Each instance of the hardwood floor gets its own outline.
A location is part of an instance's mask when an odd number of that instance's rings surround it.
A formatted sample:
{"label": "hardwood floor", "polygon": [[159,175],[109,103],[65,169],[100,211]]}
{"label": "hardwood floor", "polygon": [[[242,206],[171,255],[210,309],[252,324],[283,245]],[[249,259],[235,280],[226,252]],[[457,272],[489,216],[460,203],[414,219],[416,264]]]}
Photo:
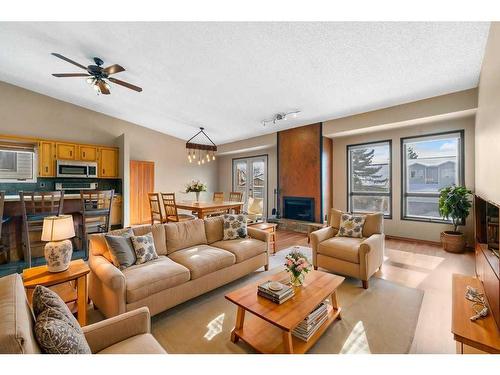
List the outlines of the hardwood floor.
{"label": "hardwood floor", "polygon": [[[409,353],[456,353],[455,342],[451,333],[451,290],[452,274],[457,273],[473,275],[475,271],[475,261],[473,253],[455,254],[447,253],[439,246],[399,240],[389,239],[386,242],[385,260],[381,270],[377,272],[374,276],[412,288],[416,288],[424,291],[424,296],[412,346]],[[308,246],[306,234],[288,231],[278,230],[277,235],[277,251],[296,245]]]}

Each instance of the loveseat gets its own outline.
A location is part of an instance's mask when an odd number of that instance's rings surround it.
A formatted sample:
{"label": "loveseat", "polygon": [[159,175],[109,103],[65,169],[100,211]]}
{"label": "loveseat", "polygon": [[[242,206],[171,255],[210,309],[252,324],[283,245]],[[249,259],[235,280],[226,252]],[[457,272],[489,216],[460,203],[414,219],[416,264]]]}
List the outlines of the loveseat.
{"label": "loveseat", "polygon": [[[150,316],[148,308],[144,307],[125,314],[82,327],[86,340],[92,352],[96,354],[160,354],[166,352],[150,333]],[[25,293],[22,280],[20,274],[13,274],[0,278],[0,354],[39,354],[41,350],[35,338],[34,329],[34,318]]]}
{"label": "loveseat", "polygon": [[369,286],[369,278],[382,266],[384,255],[385,239],[383,227],[383,214],[379,213],[365,214],[365,222],[362,231],[362,238],[341,237],[336,236],[339,230],[342,211],[332,209],[330,214],[328,226],[319,230],[312,232],[310,236],[311,240],[313,259],[313,265],[315,269],[320,267],[336,273],[361,279],[363,288],[367,289]]}
{"label": "loveseat", "polygon": [[[268,270],[268,251],[269,233],[248,226],[248,237],[231,240],[223,240],[223,218],[219,216],[174,223],[147,225],[132,228],[135,235],[142,235],[152,232],[158,259],[120,270],[112,262],[111,256],[105,240],[105,234],[94,234],[89,237],[89,265],[91,271],[89,275],[89,297],[97,308],[108,318],[146,305],[153,316],[179,304],[244,276],[262,267]],[[123,229],[109,232],[116,235],[123,233]]]}

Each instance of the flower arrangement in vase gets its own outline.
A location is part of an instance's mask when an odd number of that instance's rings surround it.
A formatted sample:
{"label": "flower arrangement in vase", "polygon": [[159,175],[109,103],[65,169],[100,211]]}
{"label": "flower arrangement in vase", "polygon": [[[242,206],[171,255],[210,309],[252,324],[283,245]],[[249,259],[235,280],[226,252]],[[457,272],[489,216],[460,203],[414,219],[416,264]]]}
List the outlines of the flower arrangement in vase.
{"label": "flower arrangement in vase", "polygon": [[185,192],[187,193],[194,192],[196,195],[196,202],[200,202],[199,201],[200,192],[204,192],[207,191],[207,184],[203,183],[198,180],[192,180],[190,183],[186,184],[186,187]]}
{"label": "flower arrangement in vase", "polygon": [[303,284],[306,274],[311,271],[311,265],[306,256],[300,251],[300,247],[295,247],[285,258],[285,267],[286,271],[290,274],[291,284],[294,286],[300,286]]}

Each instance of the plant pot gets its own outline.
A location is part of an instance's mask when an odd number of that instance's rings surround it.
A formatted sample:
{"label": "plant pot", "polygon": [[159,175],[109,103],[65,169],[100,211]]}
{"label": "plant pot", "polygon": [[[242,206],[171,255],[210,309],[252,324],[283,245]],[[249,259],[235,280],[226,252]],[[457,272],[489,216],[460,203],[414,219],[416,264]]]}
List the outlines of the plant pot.
{"label": "plant pot", "polygon": [[465,251],[465,244],[466,246],[465,239],[463,233],[451,231],[442,231],[441,234],[441,243],[444,250],[449,252],[456,253],[461,253]]}

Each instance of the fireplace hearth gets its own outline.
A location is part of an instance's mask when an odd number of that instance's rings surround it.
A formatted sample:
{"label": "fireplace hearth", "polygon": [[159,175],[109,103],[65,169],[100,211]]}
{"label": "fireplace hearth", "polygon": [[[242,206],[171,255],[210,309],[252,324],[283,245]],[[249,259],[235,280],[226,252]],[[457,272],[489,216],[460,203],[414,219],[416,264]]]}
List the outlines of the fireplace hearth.
{"label": "fireplace hearth", "polygon": [[314,222],[315,215],[314,210],[315,205],[314,198],[306,197],[283,197],[283,218],[295,220],[304,221]]}

